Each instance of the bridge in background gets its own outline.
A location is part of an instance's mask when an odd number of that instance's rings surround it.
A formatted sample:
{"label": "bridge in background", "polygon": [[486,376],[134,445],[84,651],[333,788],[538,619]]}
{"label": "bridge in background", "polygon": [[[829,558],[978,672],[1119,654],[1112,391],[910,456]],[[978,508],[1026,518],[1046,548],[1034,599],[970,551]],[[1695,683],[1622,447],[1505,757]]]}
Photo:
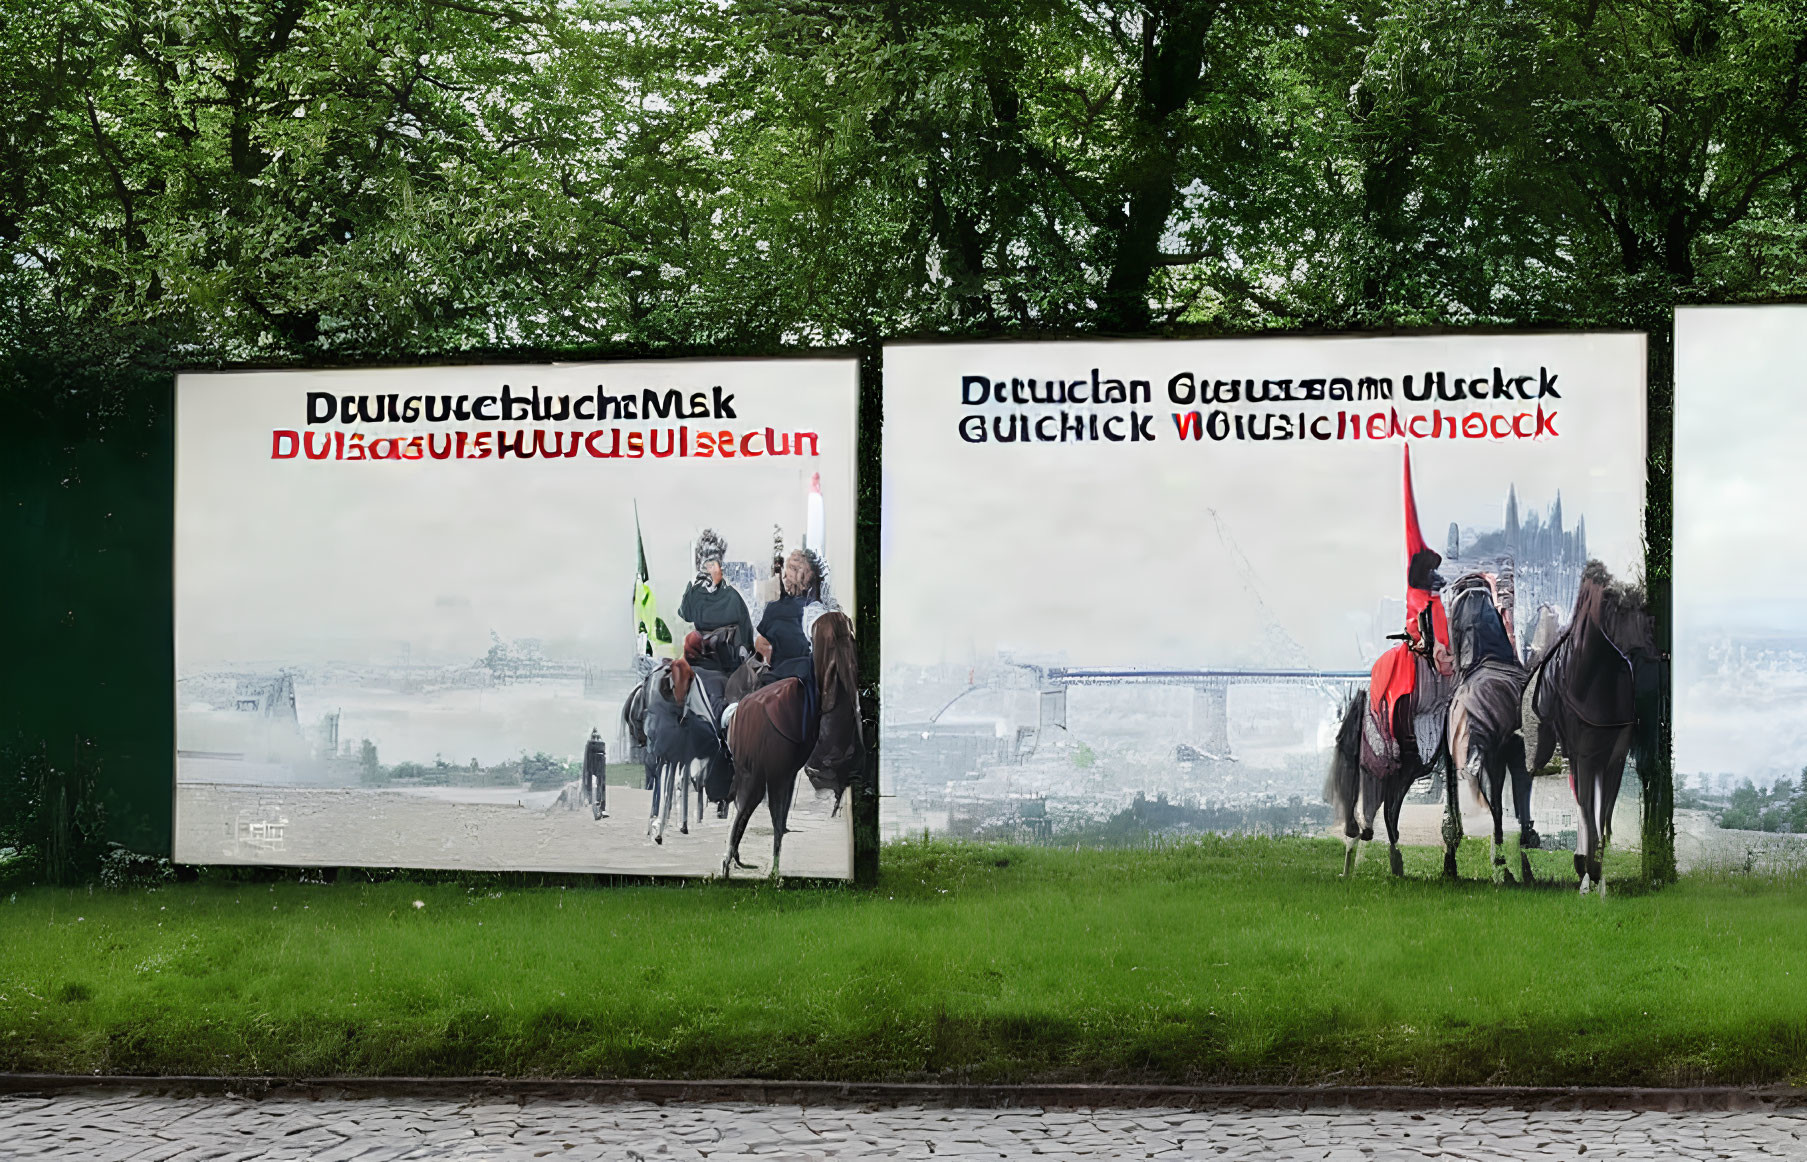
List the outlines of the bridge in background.
{"label": "bridge in background", "polygon": [[1066,693],[1071,686],[1154,685],[1191,688],[1194,693],[1193,721],[1200,736],[1197,746],[1212,756],[1228,756],[1230,752],[1228,733],[1228,688],[1234,685],[1291,685],[1318,688],[1333,696],[1347,696],[1355,685],[1369,680],[1369,670],[1327,670],[1300,668],[1210,668],[1154,669],[1057,666],[1011,661],[1012,665],[1034,672],[1040,688],[1038,736],[1051,727],[1066,728]]}

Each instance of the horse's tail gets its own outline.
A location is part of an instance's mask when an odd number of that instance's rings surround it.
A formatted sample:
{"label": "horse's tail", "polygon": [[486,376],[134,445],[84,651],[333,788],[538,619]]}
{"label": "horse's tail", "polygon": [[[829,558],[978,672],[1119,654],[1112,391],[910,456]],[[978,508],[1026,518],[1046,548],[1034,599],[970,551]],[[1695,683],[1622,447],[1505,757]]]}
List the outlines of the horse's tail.
{"label": "horse's tail", "polygon": [[642,751],[647,743],[644,728],[645,698],[645,682],[635,685],[624,702],[619,719],[619,738],[624,754],[629,754],[629,747]]}
{"label": "horse's tail", "polygon": [[1367,687],[1361,687],[1344,707],[1343,713],[1323,790],[1325,800],[1332,805],[1334,818],[1343,822],[1347,833],[1353,837],[1355,815],[1360,796],[1362,772],[1361,759],[1361,735],[1368,694]]}

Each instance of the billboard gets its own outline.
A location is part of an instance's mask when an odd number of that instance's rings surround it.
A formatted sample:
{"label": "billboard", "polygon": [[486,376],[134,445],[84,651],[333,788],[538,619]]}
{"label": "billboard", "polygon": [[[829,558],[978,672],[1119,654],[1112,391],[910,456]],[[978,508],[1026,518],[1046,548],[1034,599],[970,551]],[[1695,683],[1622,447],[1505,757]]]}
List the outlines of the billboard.
{"label": "billboard", "polygon": [[[1442,557],[1441,580],[1482,575],[1521,658],[1569,618],[1588,558],[1625,580],[1641,575],[1645,463],[1645,338],[1638,333],[891,345],[886,348],[882,631],[884,835],[936,834],[1035,841],[1194,830],[1322,833],[1331,816],[1321,794],[1341,712],[1409,621],[1401,475],[1408,447],[1423,540]],[[1538,826],[1548,834],[1577,828],[1568,791],[1538,780]],[[1437,808],[1429,806],[1423,842],[1436,842]]]}
{"label": "billboard", "polygon": [[[1748,780],[1765,789],[1780,778],[1797,778],[1807,763],[1807,602],[1802,599],[1807,550],[1795,534],[1799,498],[1807,485],[1807,466],[1798,449],[1806,429],[1795,409],[1807,353],[1807,305],[1685,308],[1676,311],[1675,349],[1674,618],[1674,770],[1696,792],[1719,798]],[[1777,829],[1754,816],[1726,827]]]}
{"label": "billboard", "polygon": [[[823,358],[189,374],[177,381],[175,568],[176,860],[196,864],[257,863],[691,875],[718,872],[737,821],[749,864],[773,849],[768,806],[736,817],[723,711],[811,682],[815,631],[852,615],[857,362]],[[788,875],[851,876],[850,818],[803,782],[791,807],[782,863]],[[813,693],[761,718],[813,739]]]}

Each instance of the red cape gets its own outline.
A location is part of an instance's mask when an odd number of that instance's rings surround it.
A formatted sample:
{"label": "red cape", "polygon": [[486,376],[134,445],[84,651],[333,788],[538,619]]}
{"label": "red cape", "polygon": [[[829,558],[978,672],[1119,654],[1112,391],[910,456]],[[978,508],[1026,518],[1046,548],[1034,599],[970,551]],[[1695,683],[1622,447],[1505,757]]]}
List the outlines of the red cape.
{"label": "red cape", "polygon": [[[1431,610],[1432,629],[1437,643],[1448,649],[1449,633],[1445,609],[1439,597],[1428,589],[1412,587],[1409,583],[1411,561],[1421,552],[1430,548],[1423,538],[1416,508],[1408,443],[1404,448],[1403,487],[1406,558],[1408,569],[1408,584],[1406,590],[1407,631],[1417,640],[1420,615],[1427,607]],[[1407,643],[1402,643],[1380,656],[1371,670],[1370,696],[1372,708],[1390,723],[1390,707],[1415,689],[1416,667]]]}

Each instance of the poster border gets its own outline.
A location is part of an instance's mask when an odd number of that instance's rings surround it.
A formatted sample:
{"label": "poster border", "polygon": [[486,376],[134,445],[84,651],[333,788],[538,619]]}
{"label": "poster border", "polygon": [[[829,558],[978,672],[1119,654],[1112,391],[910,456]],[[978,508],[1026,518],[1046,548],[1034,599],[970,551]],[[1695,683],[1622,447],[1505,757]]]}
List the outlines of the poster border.
{"label": "poster border", "polygon": [[[852,783],[850,877],[785,876],[786,881],[807,885],[876,887],[878,865],[877,774],[878,702],[875,672],[878,622],[875,574],[879,543],[876,516],[868,523],[864,495],[869,484],[867,466],[878,463],[876,431],[868,438],[868,399],[877,349],[840,345],[800,350],[712,352],[705,348],[683,348],[643,353],[616,348],[594,355],[566,350],[554,357],[543,347],[519,352],[485,348],[484,352],[413,358],[303,362],[228,361],[177,365],[169,369],[171,506],[170,533],[170,652],[165,665],[171,680],[168,720],[171,725],[168,850],[173,861],[179,809],[175,724],[180,699],[176,684],[177,509],[175,500],[180,468],[177,450],[182,379],[229,375],[342,372],[514,366],[575,367],[637,364],[818,362],[850,363],[854,382],[854,579],[857,663],[865,753],[864,775]],[[202,867],[244,876],[279,874],[285,871],[320,871],[328,881],[347,871],[459,876],[531,876],[546,882],[600,882],[617,885],[713,882],[717,877],[609,871],[584,872],[527,868],[447,868],[424,866],[363,865],[293,860],[274,862],[177,865],[180,879],[196,879]],[[869,411],[882,424],[882,406]]]}

